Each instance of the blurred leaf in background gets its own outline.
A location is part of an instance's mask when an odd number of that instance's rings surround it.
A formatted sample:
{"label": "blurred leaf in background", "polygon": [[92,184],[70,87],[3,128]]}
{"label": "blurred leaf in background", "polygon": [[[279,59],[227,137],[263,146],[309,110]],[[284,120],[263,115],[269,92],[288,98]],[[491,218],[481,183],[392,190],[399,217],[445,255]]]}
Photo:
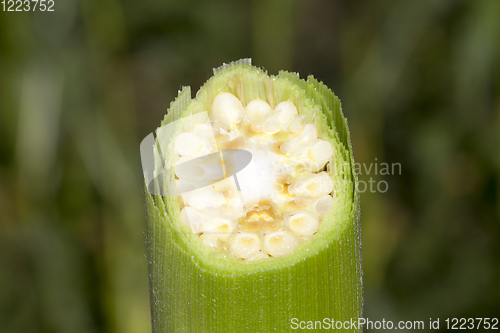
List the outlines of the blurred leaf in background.
{"label": "blurred leaf in background", "polygon": [[54,12],[0,12],[0,326],[2,332],[150,332],[143,189],[138,143],[158,126],[168,106],[183,84],[197,89],[217,66],[246,56],[273,74],[282,69],[315,75],[339,94],[351,129],[356,162],[364,165],[400,163],[402,171],[389,175],[361,172],[361,181],[388,182],[387,192],[365,190],[361,197],[365,288],[365,315],[372,320],[424,320],[451,317],[495,317],[500,313],[500,195],[500,2],[496,0],[348,1],[307,0],[201,1],[170,2],[114,0],[56,1]]}

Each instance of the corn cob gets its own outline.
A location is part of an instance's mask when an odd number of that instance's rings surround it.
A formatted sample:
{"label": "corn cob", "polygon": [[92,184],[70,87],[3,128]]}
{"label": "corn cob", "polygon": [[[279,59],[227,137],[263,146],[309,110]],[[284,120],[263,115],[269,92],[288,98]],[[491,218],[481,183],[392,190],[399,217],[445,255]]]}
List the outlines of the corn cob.
{"label": "corn cob", "polygon": [[[215,74],[191,100],[190,87],[185,87],[171,106],[159,130],[154,147],[155,167],[153,180],[147,179],[148,251],[153,332],[291,332],[291,319],[349,321],[361,317],[362,284],[357,178],[353,171],[352,151],[346,121],[342,114],[339,99],[325,86],[310,76],[306,82],[293,73],[280,72],[278,76],[271,76],[243,60],[214,70]],[[251,157],[241,170],[236,164]],[[248,156],[237,154],[237,150],[248,152]],[[357,328],[341,331],[360,332]]]}

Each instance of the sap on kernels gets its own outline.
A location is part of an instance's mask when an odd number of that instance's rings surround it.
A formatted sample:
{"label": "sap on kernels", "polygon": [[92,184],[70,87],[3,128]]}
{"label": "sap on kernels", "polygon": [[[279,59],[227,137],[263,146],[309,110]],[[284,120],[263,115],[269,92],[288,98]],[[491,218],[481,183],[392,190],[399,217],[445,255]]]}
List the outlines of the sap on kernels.
{"label": "sap on kernels", "polygon": [[[207,124],[195,124],[190,132],[179,135],[175,142],[174,149],[180,157],[178,164],[181,169],[177,170],[178,182],[191,180],[217,173],[203,164],[179,164],[208,151],[210,144],[219,149],[245,149],[252,153],[252,162],[238,174],[239,190],[234,178],[229,175],[223,180],[206,187],[183,193],[182,197],[185,206],[181,213],[182,221],[191,227],[193,233],[197,234],[200,242],[206,246],[223,252],[230,257],[246,261],[262,260],[267,258],[284,256],[294,251],[298,244],[312,237],[318,231],[323,217],[333,206],[332,192],[334,188],[333,180],[327,172],[320,172],[333,157],[334,152],[331,142],[319,138],[315,125],[305,123],[305,117],[298,114],[297,107],[290,100],[279,103],[273,110],[267,101],[256,99],[244,106],[238,97],[224,91],[215,97],[212,104],[211,116],[213,129]],[[214,143],[213,133],[218,133]]]}

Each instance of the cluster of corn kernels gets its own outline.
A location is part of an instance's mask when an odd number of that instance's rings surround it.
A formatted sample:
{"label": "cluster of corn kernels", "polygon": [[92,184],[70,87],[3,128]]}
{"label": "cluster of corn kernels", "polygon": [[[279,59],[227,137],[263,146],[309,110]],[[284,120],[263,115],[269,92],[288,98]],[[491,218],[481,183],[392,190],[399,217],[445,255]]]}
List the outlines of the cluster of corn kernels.
{"label": "cluster of corn kernels", "polygon": [[[230,175],[223,180],[208,186],[183,193],[181,217],[206,246],[213,247],[232,257],[245,260],[254,260],[285,255],[293,251],[296,246],[316,233],[323,217],[330,209],[333,203],[332,192],[335,185],[328,173],[323,170],[334,154],[332,146],[328,141],[319,139],[314,125],[305,123],[303,116],[299,115],[296,106],[290,101],[281,102],[274,109],[265,101],[257,99],[244,106],[237,97],[229,93],[221,93],[214,98],[210,112],[211,124],[198,124],[189,131],[179,135],[174,142],[174,148],[179,158],[178,163],[197,157],[216,152],[221,149],[245,149],[252,153],[252,165],[246,168],[250,173],[239,172],[237,179]],[[175,170],[180,181],[186,176],[182,170]]]}

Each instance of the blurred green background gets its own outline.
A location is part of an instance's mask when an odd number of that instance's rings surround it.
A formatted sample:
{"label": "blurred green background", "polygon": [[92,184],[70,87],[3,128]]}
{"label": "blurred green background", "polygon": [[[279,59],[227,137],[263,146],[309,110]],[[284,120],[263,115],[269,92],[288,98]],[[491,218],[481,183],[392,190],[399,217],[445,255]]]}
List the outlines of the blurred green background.
{"label": "blurred green background", "polygon": [[274,74],[281,69],[300,72],[302,77],[313,74],[332,88],[341,99],[350,126],[356,162],[369,166],[373,163],[401,163],[401,175],[360,174],[361,181],[386,181],[389,187],[385,193],[365,191],[361,196],[365,307],[365,315],[372,320],[442,320],[448,317],[500,317],[500,0],[341,1],[313,0],[197,1],[55,0],[54,12],[0,12],[0,332],[55,332],[74,333],[101,332],[138,333],[150,331],[145,240],[146,225],[139,142],[158,126],[168,106],[182,85],[191,85],[196,91],[220,64],[246,57]]}

